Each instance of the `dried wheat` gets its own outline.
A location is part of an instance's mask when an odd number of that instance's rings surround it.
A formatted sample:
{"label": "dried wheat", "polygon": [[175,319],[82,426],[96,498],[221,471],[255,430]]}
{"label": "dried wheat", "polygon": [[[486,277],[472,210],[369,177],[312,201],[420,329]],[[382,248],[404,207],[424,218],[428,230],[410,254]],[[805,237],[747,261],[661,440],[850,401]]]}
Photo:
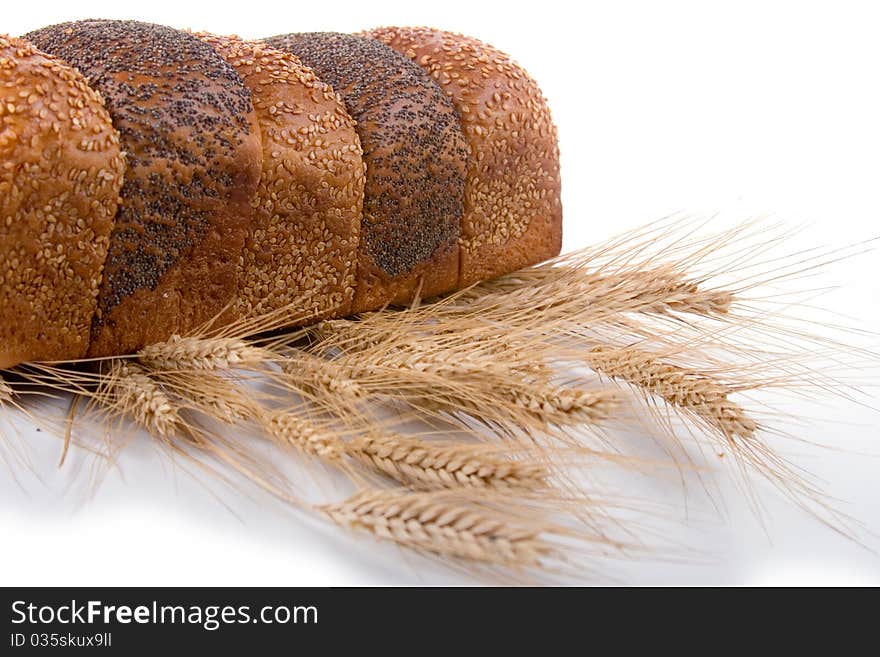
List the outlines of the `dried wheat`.
{"label": "dried wheat", "polygon": [[344,454],[345,446],[342,440],[338,437],[321,429],[310,420],[289,411],[270,411],[263,418],[263,425],[273,438],[283,444],[293,446],[307,454],[333,462],[339,462]]}
{"label": "dried wheat", "polygon": [[739,405],[727,397],[733,391],[727,386],[706,375],[693,370],[664,362],[650,354],[632,347],[621,349],[611,349],[596,346],[589,354],[589,364],[597,371],[611,378],[618,379],[643,390],[664,400],[671,405],[692,413],[701,418],[728,438],[752,438],[758,429],[757,423],[749,417]]}
{"label": "dried wheat", "polygon": [[319,392],[333,396],[340,396],[352,400],[359,400],[367,397],[366,391],[335,362],[298,350],[290,350],[281,365],[282,370],[286,373],[295,386],[314,394]]}
{"label": "dried wheat", "polygon": [[530,385],[527,381],[525,384],[513,389],[508,393],[517,405],[547,424],[599,424],[611,418],[620,403],[620,396],[615,390],[589,390],[536,383]]}
{"label": "dried wheat", "polygon": [[366,348],[328,360],[314,355],[294,356],[281,366],[297,385],[338,403],[344,399],[356,401],[372,398],[386,398],[407,405],[421,413],[462,413],[503,426],[547,430],[550,425],[565,426],[602,423],[610,418],[619,404],[620,394],[617,390],[586,390],[556,385],[552,380],[552,368],[537,354],[518,347],[509,347],[511,356],[504,355],[505,338],[494,341],[485,338],[482,351],[464,351],[457,345],[387,341],[382,348]]}
{"label": "dried wheat", "polygon": [[346,453],[361,462],[405,484],[416,487],[437,488],[471,487],[479,488],[535,490],[547,487],[548,470],[544,465],[513,460],[499,456],[499,448],[483,445],[430,443],[416,438],[397,436],[362,436],[346,444]]}
{"label": "dried wheat", "polygon": [[175,405],[158,383],[151,378],[145,369],[134,363],[117,361],[112,366],[106,378],[105,383],[112,401],[109,405],[112,409],[128,415],[152,434],[164,438],[168,438],[178,433],[183,425]]}
{"label": "dried wheat", "polygon": [[[408,346],[391,344],[380,350],[365,349],[357,352],[357,357],[337,361],[347,365],[350,377],[354,379],[367,378],[377,372],[399,371],[424,373],[438,379],[472,380],[481,379],[504,380],[512,376],[522,376],[534,363],[533,359],[520,361],[512,351],[506,359],[498,352],[481,351],[472,348],[467,350],[440,344],[418,344],[410,342]],[[540,371],[536,368],[532,373]]]}
{"label": "dried wheat", "polygon": [[729,312],[734,296],[731,292],[720,290],[703,290],[697,282],[687,280],[684,274],[671,268],[638,269],[630,268],[616,272],[591,273],[579,267],[561,267],[553,265],[544,265],[481,284],[461,297],[472,307],[498,306],[516,312],[523,308],[550,310],[556,308],[568,312],[578,309],[596,320],[620,312],[634,312],[662,314],[670,311],[710,316],[723,315]]}
{"label": "dried wheat", "polygon": [[253,419],[261,413],[260,404],[233,382],[209,371],[160,371],[155,375],[165,387],[173,391],[187,403],[206,415],[228,424],[233,424],[240,421]]}
{"label": "dried wheat", "polygon": [[341,504],[319,507],[329,518],[338,524],[368,532],[406,547],[439,555],[516,568],[540,566],[541,558],[552,554],[551,545],[541,536],[542,528],[521,526],[498,512],[487,510],[461,499],[434,492],[416,493],[389,490],[359,493]]}
{"label": "dried wheat", "polygon": [[141,363],[151,368],[161,370],[219,370],[233,368],[243,368],[259,366],[275,358],[272,353],[262,348],[253,346],[244,340],[232,338],[211,338],[183,337],[175,335],[166,341],[147,346],[137,354]]}

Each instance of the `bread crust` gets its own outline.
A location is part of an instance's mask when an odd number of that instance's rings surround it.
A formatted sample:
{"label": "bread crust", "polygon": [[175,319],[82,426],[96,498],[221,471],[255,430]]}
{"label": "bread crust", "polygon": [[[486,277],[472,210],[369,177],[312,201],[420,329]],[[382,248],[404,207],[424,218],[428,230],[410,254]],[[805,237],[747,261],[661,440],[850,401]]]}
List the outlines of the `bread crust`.
{"label": "bread crust", "polygon": [[282,309],[307,320],[350,314],[354,290],[365,172],[361,147],[353,122],[336,93],[293,55],[263,43],[201,33],[196,35],[214,48],[237,71],[251,94],[261,132],[263,163],[261,179],[254,202],[256,218],[248,234],[238,267],[240,315],[251,317]]}
{"label": "bread crust", "polygon": [[562,236],[561,184],[557,132],[546,103],[536,82],[506,54],[472,37],[429,28],[388,27],[364,33],[388,45],[422,67],[450,95],[458,110],[471,151],[466,190],[464,218],[461,231],[461,271],[458,284],[461,288],[559,255]]}
{"label": "bread crust", "polygon": [[354,311],[372,310],[390,302],[406,303],[417,293],[427,297],[454,289],[458,281],[458,240],[463,210],[465,176],[467,168],[468,150],[455,108],[439,87],[417,66],[379,42],[359,36],[328,33],[282,35],[265,40],[272,45],[293,53],[339,93],[356,123],[367,165]]}
{"label": "bread crust", "polygon": [[[127,168],[93,324],[89,356],[125,354],[178,333],[189,333],[229,307],[238,289],[237,266],[254,212],[251,206],[260,176],[262,152],[250,95],[237,74],[212,48],[189,33],[136,21],[101,21],[66,22],[30,33],[26,38],[78,68],[103,96],[127,156]],[[228,312],[223,321],[234,319]]]}
{"label": "bread crust", "polygon": [[75,70],[23,40],[0,36],[0,369],[28,361],[76,359],[86,355],[91,324],[125,167],[118,137],[101,98]]}

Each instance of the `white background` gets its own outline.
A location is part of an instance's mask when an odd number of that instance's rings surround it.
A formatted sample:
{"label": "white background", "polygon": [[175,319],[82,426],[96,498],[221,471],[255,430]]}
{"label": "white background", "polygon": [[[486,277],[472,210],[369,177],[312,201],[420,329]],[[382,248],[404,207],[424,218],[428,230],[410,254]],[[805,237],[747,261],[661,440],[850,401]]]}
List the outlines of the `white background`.
{"label": "white background", "polygon": [[[880,235],[880,42],[873,3],[740,2],[444,2],[190,2],[155,0],[144,2],[5,2],[0,30],[12,35],[73,18],[132,18],[249,37],[312,30],[351,31],[381,25],[431,25],[475,35],[513,54],[540,82],[558,123],[562,150],[566,249],[576,248],[674,212],[720,213],[729,223],[764,215],[812,226],[793,246],[853,243]],[[224,488],[212,490],[233,509],[159,458],[144,441],[136,441],[97,490],[73,466],[56,469],[59,444],[43,432],[27,434],[34,472],[0,470],[0,584],[213,585],[322,585],[466,582],[471,580],[337,532],[314,527],[262,496],[246,497]],[[703,554],[699,561],[672,564],[645,560],[621,564],[613,576],[628,583],[880,583],[880,556],[835,534],[767,491],[763,527],[733,489],[728,489],[724,517],[681,534]],[[820,407],[804,406],[804,413],[827,421],[805,423],[799,435],[842,448],[838,451],[795,450],[794,459],[824,479],[827,490],[868,527],[862,541],[877,551],[880,528],[880,413],[831,401]],[[822,300],[829,308],[849,315],[848,324],[880,332],[877,254],[833,266],[822,281],[841,288]],[[870,386],[877,383],[876,370],[861,379]],[[876,387],[864,401],[877,408]]]}

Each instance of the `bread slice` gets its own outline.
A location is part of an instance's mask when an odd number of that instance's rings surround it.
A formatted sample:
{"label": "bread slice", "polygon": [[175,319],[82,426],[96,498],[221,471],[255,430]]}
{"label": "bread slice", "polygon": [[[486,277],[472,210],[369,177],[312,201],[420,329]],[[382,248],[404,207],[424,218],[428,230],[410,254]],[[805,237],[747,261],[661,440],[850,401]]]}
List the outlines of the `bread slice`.
{"label": "bread slice", "polygon": [[360,36],[327,33],[280,35],[266,40],[271,45],[296,55],[339,93],[350,115],[355,119],[364,154],[366,171],[357,282],[353,311],[372,310],[390,302],[407,302],[417,293],[429,296],[454,289],[458,281],[458,240],[463,209],[468,150],[453,103],[422,69],[380,42]]}
{"label": "bread slice", "polygon": [[90,327],[125,168],[118,135],[99,95],[88,86],[81,74],[23,40],[0,36],[0,369],[28,361],[74,359],[85,355],[89,343]]}
{"label": "bread slice", "polygon": [[349,315],[353,299],[362,207],[365,169],[354,123],[334,91],[293,55],[259,42],[246,41],[233,37],[197,34],[234,67],[251,93],[261,134],[263,157],[262,173],[254,204],[257,215],[246,237],[244,252],[238,263],[239,314],[248,318],[283,309],[293,318],[306,321],[332,315]]}
{"label": "bread slice", "polygon": [[98,356],[128,353],[177,333],[189,333],[231,305],[236,297],[239,260],[254,214],[252,207],[262,165],[262,151],[250,94],[235,70],[208,45],[189,33],[161,26],[131,21],[89,20],[51,26],[26,35],[39,47],[62,58],[88,77],[90,85],[102,94],[127,156],[127,169],[102,281],[89,354]]}
{"label": "bread slice", "polygon": [[537,263],[559,254],[562,236],[561,184],[557,132],[544,98],[536,82],[506,54],[474,38],[430,28],[387,27],[366,33],[417,63],[440,85],[455,103],[471,152],[466,188],[464,218],[461,230],[461,274],[457,285],[462,287]]}

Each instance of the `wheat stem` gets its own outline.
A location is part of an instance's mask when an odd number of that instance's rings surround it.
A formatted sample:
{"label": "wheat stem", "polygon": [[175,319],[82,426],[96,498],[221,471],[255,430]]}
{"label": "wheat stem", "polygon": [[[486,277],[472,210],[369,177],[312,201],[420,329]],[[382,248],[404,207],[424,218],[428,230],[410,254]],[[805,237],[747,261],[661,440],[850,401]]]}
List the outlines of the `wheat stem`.
{"label": "wheat stem", "polygon": [[13,391],[11,387],[5,381],[1,375],[0,378],[0,405],[6,404],[12,402],[13,395]]}

